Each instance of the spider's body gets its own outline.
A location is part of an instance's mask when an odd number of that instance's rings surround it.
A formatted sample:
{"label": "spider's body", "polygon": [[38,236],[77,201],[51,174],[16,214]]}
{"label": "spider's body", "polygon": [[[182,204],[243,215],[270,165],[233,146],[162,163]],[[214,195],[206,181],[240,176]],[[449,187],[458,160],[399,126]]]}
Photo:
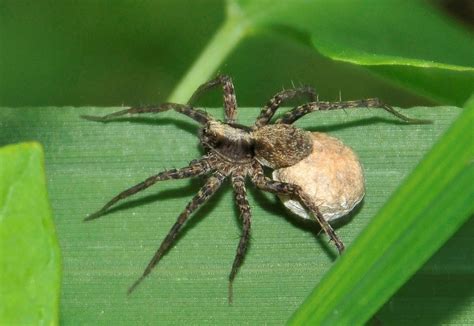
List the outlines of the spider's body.
{"label": "spider's body", "polygon": [[[312,88],[304,87],[285,90],[275,95],[261,111],[254,125],[250,127],[240,125],[236,123],[237,104],[231,79],[226,76],[220,76],[199,87],[187,104],[166,103],[159,106],[130,108],[101,117],[83,116],[89,120],[105,122],[112,118],[128,114],[157,113],[172,109],[189,117],[201,124],[200,140],[207,153],[199,159],[191,162],[187,167],[165,171],[157,174],[115,196],[98,211],[88,216],[86,220],[98,218],[117,202],[149,187],[159,181],[192,177],[205,175],[209,176],[206,182],[182,212],[141,276],[129,289],[129,293],[148,275],[170,247],[189,216],[217,191],[225,179],[229,179],[234,189],[236,203],[240,211],[243,225],[242,233],[229,277],[229,303],[232,299],[232,283],[243,260],[250,237],[251,213],[246,194],[245,181],[250,180],[258,189],[295,198],[303,205],[335,244],[340,253],[345,247],[328,223],[323,217],[318,207],[299,185],[272,180],[264,175],[264,165],[274,170],[292,166],[312,154],[313,141],[309,132],[296,128],[290,124],[306,114],[314,111],[362,107],[381,107],[407,122],[422,122],[404,116],[376,99],[369,99],[357,101],[324,102],[318,101]],[[223,86],[224,94],[225,122],[218,121],[204,111],[193,107],[192,103],[205,91],[219,85]],[[275,112],[283,101],[303,95],[308,96],[311,102],[296,107],[286,113],[273,124],[269,123]]]}
{"label": "spider's body", "polygon": [[200,137],[202,145],[208,150],[215,153],[224,160],[236,164],[251,163],[254,159],[266,166],[276,169],[291,166],[300,161],[311,153],[312,145],[312,140],[309,132],[294,127],[290,125],[269,125],[257,128],[251,128],[236,124],[231,124],[214,120],[210,120],[201,130]]}

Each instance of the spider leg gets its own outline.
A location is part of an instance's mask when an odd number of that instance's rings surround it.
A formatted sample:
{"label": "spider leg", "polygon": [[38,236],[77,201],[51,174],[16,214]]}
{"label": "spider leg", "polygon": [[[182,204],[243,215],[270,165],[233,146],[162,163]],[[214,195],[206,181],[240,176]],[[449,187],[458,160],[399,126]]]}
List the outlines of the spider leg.
{"label": "spider leg", "polygon": [[238,245],[236,254],[229,277],[228,292],[228,299],[230,305],[232,303],[233,291],[233,282],[236,275],[242,263],[245,256],[247,250],[250,237],[251,221],[251,213],[249,204],[247,198],[246,191],[243,174],[232,175],[232,183],[234,190],[236,203],[240,211],[243,225],[242,230],[242,234]]}
{"label": "spider leg", "polygon": [[259,165],[257,169],[254,168],[254,173],[252,179],[256,186],[262,190],[278,194],[286,194],[298,198],[304,206],[308,208],[312,212],[314,217],[324,231],[334,243],[341,255],[344,250],[344,245],[328,222],[324,219],[317,206],[313,204],[311,200],[302,190],[299,186],[292,184],[272,180],[264,175],[262,169]]}
{"label": "spider leg", "polygon": [[137,184],[134,186],[123,191],[109,201],[99,210],[91,214],[83,220],[87,221],[101,217],[110,207],[119,201],[139,192],[151,186],[159,181],[174,179],[181,179],[201,175],[207,173],[210,169],[206,158],[192,162],[189,166],[179,169],[175,169],[164,171],[148,178],[142,182]]}
{"label": "spider leg", "polygon": [[179,216],[177,220],[165,238],[145,269],[141,277],[136,280],[128,290],[128,294],[130,294],[152,270],[162,258],[164,254],[170,247],[173,243],[182,227],[190,215],[203,204],[206,200],[210,198],[222,184],[226,177],[226,176],[217,172],[209,178],[205,184],[187,205],[184,211]]}
{"label": "spider leg", "polygon": [[334,102],[326,102],[320,101],[312,102],[296,107],[286,113],[274,123],[291,124],[297,120],[307,114],[315,111],[324,110],[344,109],[349,108],[359,108],[363,107],[372,108],[382,108],[402,120],[408,123],[432,123],[428,120],[416,119],[407,117],[394,109],[377,98],[368,98],[370,99]]}
{"label": "spider leg", "polygon": [[225,121],[228,123],[236,123],[237,105],[234,86],[232,80],[229,76],[223,75],[219,75],[214,79],[207,82],[198,87],[198,89],[196,90],[188,101],[188,105],[193,105],[197,99],[201,97],[203,93],[217,86],[221,85],[223,89],[223,95],[225,111]]}
{"label": "spider leg", "polygon": [[106,122],[111,120],[114,118],[130,114],[157,113],[163,112],[172,109],[193,119],[202,124],[204,124],[213,118],[206,113],[202,110],[197,109],[190,106],[191,105],[186,105],[174,103],[164,103],[159,106],[151,106],[135,107],[119,111],[103,116],[98,116],[82,115],[81,117],[87,120],[102,122]]}
{"label": "spider leg", "polygon": [[304,87],[295,88],[284,90],[278,93],[272,97],[261,111],[257,119],[256,120],[255,125],[257,128],[266,125],[271,119],[277,110],[284,101],[292,99],[297,97],[303,95],[307,96],[311,101],[315,101],[317,96],[315,91],[312,87],[308,86],[302,86]]}

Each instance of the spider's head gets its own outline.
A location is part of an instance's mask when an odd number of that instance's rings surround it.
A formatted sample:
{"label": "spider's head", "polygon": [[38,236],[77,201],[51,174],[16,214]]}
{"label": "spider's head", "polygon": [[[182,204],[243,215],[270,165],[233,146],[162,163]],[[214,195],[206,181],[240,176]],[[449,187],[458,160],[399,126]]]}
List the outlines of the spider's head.
{"label": "spider's head", "polygon": [[255,143],[254,150],[256,159],[262,164],[275,169],[287,167],[294,165],[311,154],[313,143],[310,132],[295,128],[291,125],[283,124],[274,124],[265,126],[252,131],[252,137]]}

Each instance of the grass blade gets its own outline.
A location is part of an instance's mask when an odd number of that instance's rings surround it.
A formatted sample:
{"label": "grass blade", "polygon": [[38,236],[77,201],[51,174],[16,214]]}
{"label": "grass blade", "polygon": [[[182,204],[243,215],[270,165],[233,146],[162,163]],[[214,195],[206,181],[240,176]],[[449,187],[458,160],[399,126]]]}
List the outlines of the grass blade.
{"label": "grass blade", "polygon": [[472,137],[472,127],[474,115],[474,101],[458,118],[446,133],[373,220],[342,258],[327,275],[293,316],[289,324],[361,324],[367,321],[398,288],[472,215],[474,208],[474,185],[472,181],[474,176]]}

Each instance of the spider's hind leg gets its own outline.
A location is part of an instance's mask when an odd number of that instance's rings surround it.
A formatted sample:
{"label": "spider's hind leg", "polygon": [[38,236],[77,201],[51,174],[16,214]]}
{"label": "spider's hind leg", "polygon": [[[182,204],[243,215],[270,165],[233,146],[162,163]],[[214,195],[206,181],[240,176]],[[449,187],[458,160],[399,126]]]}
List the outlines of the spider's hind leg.
{"label": "spider's hind leg", "polygon": [[170,110],[174,110],[179,113],[183,114],[193,119],[202,124],[204,124],[212,118],[205,112],[201,110],[194,108],[189,105],[185,105],[176,103],[164,103],[159,106],[154,106],[134,107],[127,109],[121,110],[104,116],[100,116],[82,115],[81,117],[87,120],[101,122],[107,122],[117,117],[128,115],[150,113],[158,113]]}
{"label": "spider's hind leg", "polygon": [[210,170],[209,165],[207,162],[207,157],[193,162],[188,166],[180,169],[175,169],[164,171],[148,178],[142,182],[123,191],[109,201],[99,210],[91,214],[83,220],[87,221],[98,218],[105,214],[109,208],[119,201],[135,194],[157,183],[155,182],[173,179],[182,179],[201,175],[206,173]]}
{"label": "spider's hind leg", "polygon": [[192,213],[205,203],[217,190],[222,184],[226,177],[219,173],[216,173],[208,179],[206,183],[187,205],[184,211],[179,216],[177,220],[165,238],[145,269],[141,277],[136,280],[128,290],[128,294],[130,294],[152,270],[156,266],[163,256],[173,243],[182,227]]}
{"label": "spider's hind leg", "polygon": [[259,189],[277,194],[284,194],[292,196],[299,199],[303,205],[311,211],[315,219],[319,224],[324,232],[328,235],[331,241],[333,241],[340,255],[345,249],[343,242],[339,238],[332,227],[324,217],[323,217],[318,208],[302,190],[299,186],[293,184],[276,181],[270,179],[263,174],[263,170],[260,168],[255,170],[252,180]]}
{"label": "spider's hind leg", "polygon": [[236,254],[229,277],[228,292],[228,299],[230,305],[232,303],[233,293],[233,282],[237,273],[239,268],[244,260],[245,254],[247,250],[250,237],[251,223],[251,215],[250,206],[247,199],[245,184],[243,175],[232,175],[232,184],[234,189],[235,197],[235,201],[238,207],[240,212],[243,225],[242,226],[242,234],[238,245]]}
{"label": "spider's hind leg", "polygon": [[284,101],[290,100],[297,97],[302,96],[307,96],[310,101],[317,101],[317,96],[316,92],[311,86],[303,86],[303,87],[287,89],[280,92],[273,96],[262,109],[260,113],[255,122],[255,127],[261,127],[267,124],[271,119],[274,115],[276,111]]}
{"label": "spider's hind leg", "polygon": [[395,110],[394,108],[384,103],[377,98],[370,98],[361,100],[343,101],[335,102],[319,101],[311,102],[294,108],[286,113],[274,123],[291,124],[305,115],[312,112],[317,111],[341,109],[358,108],[381,108],[387,111],[401,120],[408,123],[421,124],[432,123],[428,120],[416,119],[408,117]]}
{"label": "spider's hind leg", "polygon": [[223,89],[223,95],[225,111],[225,121],[228,123],[236,123],[237,107],[237,103],[235,93],[235,89],[232,80],[229,76],[225,75],[219,75],[214,79],[207,82],[198,87],[198,88],[187,102],[189,105],[193,105],[205,92],[217,86],[221,85]]}

